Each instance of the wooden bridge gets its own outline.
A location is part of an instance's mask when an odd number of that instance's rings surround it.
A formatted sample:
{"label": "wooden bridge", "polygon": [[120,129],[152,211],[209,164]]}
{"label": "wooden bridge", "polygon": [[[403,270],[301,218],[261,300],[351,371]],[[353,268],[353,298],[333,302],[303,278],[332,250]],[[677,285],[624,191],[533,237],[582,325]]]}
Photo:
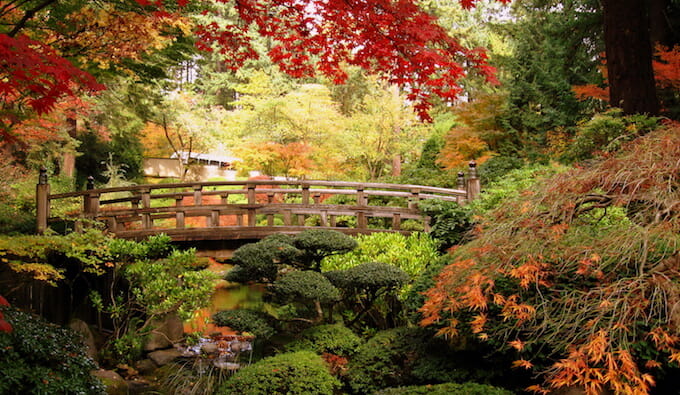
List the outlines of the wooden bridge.
{"label": "wooden bridge", "polygon": [[[37,232],[42,233],[55,221],[72,221],[75,231],[95,221],[103,223],[108,231],[121,238],[140,240],[152,234],[165,233],[176,241],[259,239],[274,233],[294,234],[310,227],[333,229],[349,234],[380,232],[407,232],[419,228],[428,231],[429,219],[418,210],[418,202],[427,199],[438,199],[463,203],[474,198],[479,192],[480,187],[474,162],[471,162],[468,177],[459,172],[457,189],[438,188],[429,186],[328,181],[290,180],[283,181],[261,180],[138,185],[126,187],[94,189],[91,181],[87,190],[68,193],[50,194],[46,171],[42,171],[36,188],[37,210]],[[50,216],[55,205],[74,205],[75,199],[81,207],[59,218]]]}

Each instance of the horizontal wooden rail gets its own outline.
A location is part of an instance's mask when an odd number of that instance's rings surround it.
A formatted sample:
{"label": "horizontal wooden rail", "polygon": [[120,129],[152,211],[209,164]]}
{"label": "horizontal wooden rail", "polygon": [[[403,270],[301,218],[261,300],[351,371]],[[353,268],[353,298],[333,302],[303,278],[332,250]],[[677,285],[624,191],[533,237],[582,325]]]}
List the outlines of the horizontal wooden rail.
{"label": "horizontal wooden rail", "polygon": [[[37,230],[42,233],[55,218],[50,218],[51,207],[64,199],[82,198],[82,208],[65,219],[74,222],[77,229],[89,220],[103,222],[109,231],[122,238],[142,238],[154,233],[167,233],[176,240],[190,240],[224,238],[243,238],[255,235],[259,238],[275,232],[294,233],[311,226],[335,229],[351,234],[381,231],[404,232],[417,227],[428,231],[429,219],[418,210],[418,201],[429,199],[438,199],[463,203],[475,197],[479,190],[479,183],[473,163],[467,181],[459,172],[458,189],[453,189],[416,185],[306,180],[264,180],[196,182],[138,185],[125,187],[90,189],[71,193],[50,194],[45,170],[41,172],[36,192],[38,212]],[[403,221],[412,221],[407,228]]]}

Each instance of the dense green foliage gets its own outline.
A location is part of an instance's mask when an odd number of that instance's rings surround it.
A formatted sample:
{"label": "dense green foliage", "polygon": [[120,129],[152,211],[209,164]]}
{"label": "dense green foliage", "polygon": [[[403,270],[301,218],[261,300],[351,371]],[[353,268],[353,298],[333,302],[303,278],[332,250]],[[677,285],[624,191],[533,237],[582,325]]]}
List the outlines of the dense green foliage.
{"label": "dense green foliage", "polygon": [[[3,270],[8,270],[18,277],[13,278],[12,282],[38,280],[54,286],[66,278],[68,271],[70,279],[75,277],[76,273],[81,273],[93,275],[100,275],[104,273],[106,262],[110,259],[107,244],[111,239],[103,233],[94,229],[90,229],[82,233],[70,233],[65,236],[56,235],[34,236],[0,236],[0,266]],[[17,284],[4,284],[3,286],[14,286]]]}
{"label": "dense green foliage", "polygon": [[398,233],[375,233],[368,235],[356,235],[355,239],[358,245],[352,252],[326,257],[322,262],[322,270],[327,271],[348,269],[363,263],[372,262],[388,263],[402,270],[414,278],[427,267],[432,261],[437,259],[438,254],[437,249],[439,242],[426,233],[415,232],[408,236]]}
{"label": "dense green foliage", "polygon": [[217,394],[251,394],[255,395],[292,394],[308,394],[333,395],[340,386],[339,381],[329,373],[321,357],[309,351],[299,351],[299,352],[279,354],[273,357],[269,357],[241,369],[231,378],[224,385]]}
{"label": "dense green foliage", "polygon": [[348,328],[341,324],[329,324],[327,325],[320,325],[309,328],[301,332],[296,340],[286,344],[285,349],[288,352],[300,351],[305,350],[316,352],[318,354],[328,353],[343,356],[347,356],[352,355],[363,342],[361,338],[355,334]]}
{"label": "dense green foliage", "polygon": [[294,302],[311,302],[330,303],[339,300],[340,293],[326,277],[320,273],[315,271],[306,270],[304,271],[293,271],[282,274],[269,288],[274,300],[283,304]]}
{"label": "dense green foliage", "polygon": [[214,314],[212,318],[215,324],[219,326],[229,327],[235,331],[245,333],[249,333],[257,337],[256,338],[265,340],[271,337],[275,332],[274,328],[269,324],[270,319],[266,314],[256,311],[241,309],[220,311]]}
{"label": "dense green foliage", "polygon": [[375,392],[375,395],[463,395],[511,395],[515,393],[504,389],[483,384],[469,382],[467,383],[449,383],[429,385],[392,388],[383,389]]}
{"label": "dense green foliage", "polygon": [[421,384],[428,384],[453,381],[462,381],[480,379],[492,373],[477,365],[478,360],[471,355],[457,354],[444,339],[432,337],[432,332],[417,328],[398,328],[379,332],[356,350],[348,365],[347,378],[352,392],[358,394],[372,393],[382,388]]}
{"label": "dense green foliage", "polygon": [[86,354],[80,335],[70,329],[62,328],[47,322],[42,318],[8,307],[1,309],[7,321],[14,327],[11,333],[0,332],[0,393],[7,394],[13,393],[32,394],[80,394],[85,395],[106,393],[101,382],[89,373],[98,367]]}
{"label": "dense green foliage", "polygon": [[459,243],[464,239],[465,235],[470,229],[472,225],[472,213],[467,206],[462,206],[456,202],[451,202],[439,200],[427,200],[419,203],[419,207],[422,212],[430,217],[431,227],[430,235],[441,242],[441,248],[445,249]]}
{"label": "dense green foliage", "polygon": [[298,259],[304,267],[316,270],[320,270],[321,261],[327,256],[345,253],[351,251],[357,247],[357,241],[343,233],[331,230],[313,229],[307,229],[296,235],[293,239],[292,244],[302,252]]}

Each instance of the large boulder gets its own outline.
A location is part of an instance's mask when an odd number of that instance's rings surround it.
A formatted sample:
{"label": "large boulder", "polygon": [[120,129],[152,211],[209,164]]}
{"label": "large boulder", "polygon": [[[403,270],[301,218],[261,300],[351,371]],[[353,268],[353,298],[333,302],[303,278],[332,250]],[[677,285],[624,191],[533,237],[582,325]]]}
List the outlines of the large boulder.
{"label": "large boulder", "polygon": [[88,324],[82,320],[78,319],[74,319],[68,324],[69,328],[83,335],[83,343],[86,349],[87,356],[93,359],[93,360],[97,360],[97,349],[94,335],[90,328]]}
{"label": "large boulder", "polygon": [[181,356],[182,354],[181,352],[175,349],[169,349],[165,350],[160,350],[154,351],[148,354],[148,358],[155,363],[159,367],[163,366],[171,362],[175,359]]}
{"label": "large boulder", "polygon": [[176,314],[171,314],[160,320],[154,320],[151,324],[154,329],[152,331],[144,347],[144,351],[151,351],[170,347],[174,344],[179,342],[183,339],[184,333],[183,323]]}
{"label": "large boulder", "polygon": [[106,387],[106,391],[108,395],[127,395],[129,388],[128,384],[124,378],[117,373],[109,370],[100,369],[92,372],[92,375],[100,379]]}

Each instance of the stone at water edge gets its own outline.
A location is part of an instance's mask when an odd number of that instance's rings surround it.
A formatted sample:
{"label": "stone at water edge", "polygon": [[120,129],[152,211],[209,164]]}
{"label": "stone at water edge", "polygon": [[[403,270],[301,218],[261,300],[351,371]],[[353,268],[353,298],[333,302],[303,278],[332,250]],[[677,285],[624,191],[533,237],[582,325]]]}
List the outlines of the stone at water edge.
{"label": "stone at water edge", "polygon": [[151,333],[148,340],[144,346],[144,351],[150,351],[167,348],[180,341],[181,341],[184,335],[184,325],[183,323],[176,314],[170,314],[162,320],[154,320],[151,324],[154,328]]}
{"label": "stone at water edge", "polygon": [[160,350],[154,351],[148,354],[149,359],[151,359],[156,365],[160,367],[165,365],[171,362],[175,359],[181,356],[182,354],[181,352],[173,348],[174,349]]}
{"label": "stone at water edge", "polygon": [[100,369],[98,370],[92,371],[92,375],[100,379],[106,387],[106,391],[108,395],[127,395],[129,390],[129,386],[125,379],[117,373],[109,370]]}

